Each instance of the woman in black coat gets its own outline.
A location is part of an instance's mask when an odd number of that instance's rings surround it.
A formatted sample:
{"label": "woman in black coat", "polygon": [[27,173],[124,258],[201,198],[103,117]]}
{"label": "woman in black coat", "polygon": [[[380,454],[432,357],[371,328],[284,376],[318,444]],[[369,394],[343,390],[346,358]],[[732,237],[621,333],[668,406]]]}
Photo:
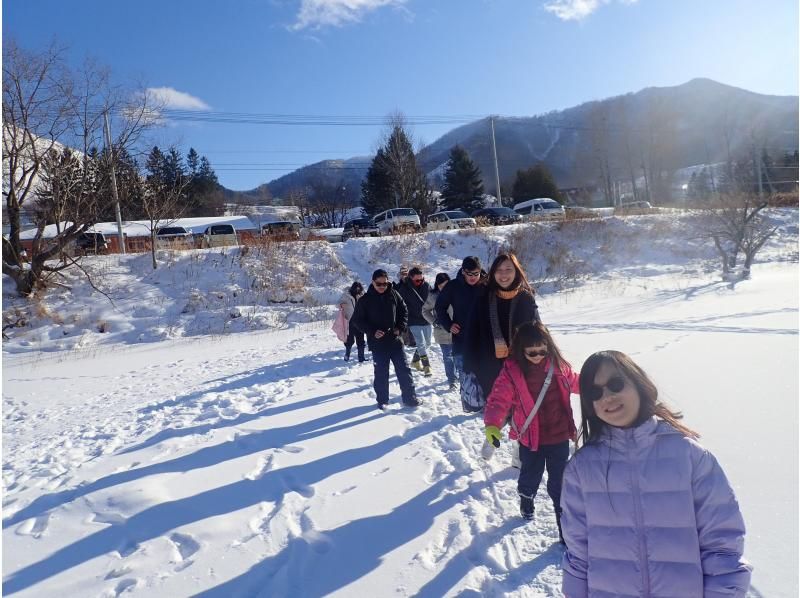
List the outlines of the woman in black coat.
{"label": "woman in black coat", "polygon": [[490,269],[485,293],[475,300],[470,317],[464,347],[464,371],[475,375],[483,395],[483,404],[473,402],[471,406],[465,402],[465,409],[480,410],[485,402],[508,354],[514,332],[523,323],[540,320],[533,289],[529,283],[517,258],[512,253],[501,253],[494,261]]}

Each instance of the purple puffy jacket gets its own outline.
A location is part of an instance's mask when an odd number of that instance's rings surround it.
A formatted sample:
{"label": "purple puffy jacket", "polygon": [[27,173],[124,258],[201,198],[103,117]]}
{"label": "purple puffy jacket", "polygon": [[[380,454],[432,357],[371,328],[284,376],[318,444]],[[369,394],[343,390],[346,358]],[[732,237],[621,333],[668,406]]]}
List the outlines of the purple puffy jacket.
{"label": "purple puffy jacket", "polygon": [[653,417],[632,430],[607,427],[608,433],[600,441],[580,449],[566,467],[561,498],[563,534],[567,547],[563,560],[563,592],[567,598],[676,597],[744,597],[749,587],[751,567],[743,558],[744,524],[734,493],[715,458],[696,442],[685,437],[667,423]]}

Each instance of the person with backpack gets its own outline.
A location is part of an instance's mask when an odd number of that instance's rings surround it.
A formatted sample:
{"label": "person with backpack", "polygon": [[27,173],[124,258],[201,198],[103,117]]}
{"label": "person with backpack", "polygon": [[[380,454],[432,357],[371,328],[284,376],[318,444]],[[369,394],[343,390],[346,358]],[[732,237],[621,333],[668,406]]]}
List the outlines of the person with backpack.
{"label": "person with backpack", "polygon": [[[458,374],[453,357],[452,348],[452,334],[439,323],[436,317],[436,302],[439,294],[442,290],[450,281],[450,276],[444,272],[439,272],[435,279],[435,283],[428,296],[422,309],[422,314],[426,321],[433,326],[433,335],[435,342],[440,345],[445,372],[449,385],[449,390],[454,390],[457,386]],[[448,307],[448,313],[452,319],[452,307]]]}
{"label": "person with backpack", "polygon": [[657,388],[642,368],[624,353],[609,350],[595,353],[584,362],[579,379],[581,414],[579,448],[565,469],[561,499],[563,534],[567,549],[563,558],[563,594],[569,598],[592,596],[720,596],[744,598],[750,585],[751,567],[743,557],[745,526],[734,492],[716,458],[697,442],[698,434],[681,423],[682,416],[659,401]]}
{"label": "person with backpack", "polygon": [[401,334],[407,328],[408,316],[406,305],[401,296],[394,290],[385,270],[379,269],[373,272],[371,285],[365,295],[357,302],[352,321],[366,335],[368,345],[371,351],[374,369],[374,388],[379,409],[384,410],[389,401],[389,363],[393,364],[401,391],[403,405],[415,407],[421,404],[417,397],[413,380],[405,355]]}
{"label": "person with backpack", "polygon": [[463,348],[464,364],[464,374],[462,382],[462,400],[466,411],[472,412],[481,411],[507,356],[514,332],[521,324],[539,320],[538,308],[534,298],[534,291],[515,255],[511,253],[500,253],[490,267],[485,293],[476,299],[471,311]]}
{"label": "person with backpack", "polygon": [[578,377],[564,358],[547,328],[539,321],[522,324],[516,331],[512,343],[510,356],[505,361],[488,397],[484,414],[485,434],[488,443],[498,447],[505,421],[510,420],[509,438],[518,442],[520,466],[517,488],[520,499],[520,513],[525,520],[534,519],[534,501],[545,470],[548,474],[547,492],[553,502],[559,535],[561,539],[561,481],[569,456],[569,440],[576,441],[576,431],[570,401],[570,393],[578,393]]}
{"label": "person with backpack", "polygon": [[349,362],[352,346],[356,343],[359,363],[366,361],[365,352],[365,340],[364,333],[354,326],[351,320],[358,300],[363,296],[364,292],[363,285],[356,280],[342,295],[339,300],[339,305],[348,324],[348,335],[344,342],[345,350],[344,360]]}
{"label": "person with backpack", "polygon": [[411,366],[420,371],[427,377],[432,375],[428,353],[428,349],[431,343],[431,325],[423,316],[422,310],[431,290],[429,283],[425,280],[420,266],[414,266],[409,270],[408,275],[400,284],[395,287],[405,302],[408,310],[408,327],[414,339],[416,347],[412,360]]}

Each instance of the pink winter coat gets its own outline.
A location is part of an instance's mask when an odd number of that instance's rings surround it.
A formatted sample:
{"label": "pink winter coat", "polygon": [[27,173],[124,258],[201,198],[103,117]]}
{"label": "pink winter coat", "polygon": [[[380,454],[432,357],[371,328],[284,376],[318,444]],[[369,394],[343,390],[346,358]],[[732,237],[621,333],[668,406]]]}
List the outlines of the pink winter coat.
{"label": "pink winter coat", "polygon": [[[538,413],[533,419],[522,438],[519,438],[515,429],[521,429],[535,404],[537,396],[532,396],[529,390],[522,370],[513,358],[507,358],[495,381],[484,411],[484,424],[502,428],[511,410],[514,424],[510,430],[509,435],[512,440],[516,439],[531,450],[536,451],[539,447],[540,428]],[[555,368],[551,384],[557,386],[560,391],[559,395],[568,415],[571,434],[574,440],[576,432],[570,401],[570,393],[579,394],[578,375],[565,363],[562,370]],[[544,361],[543,367],[549,368],[550,358]]]}

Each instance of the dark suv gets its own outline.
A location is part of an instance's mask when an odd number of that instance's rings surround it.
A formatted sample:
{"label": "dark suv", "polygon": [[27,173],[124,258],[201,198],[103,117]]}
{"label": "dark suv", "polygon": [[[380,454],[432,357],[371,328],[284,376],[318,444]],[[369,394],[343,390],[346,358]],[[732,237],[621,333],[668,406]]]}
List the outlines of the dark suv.
{"label": "dark suv", "polygon": [[479,209],[473,212],[471,217],[475,218],[478,224],[499,225],[514,224],[522,222],[523,218],[512,209],[508,207],[488,207]]}
{"label": "dark suv", "polygon": [[83,232],[75,241],[75,245],[77,252],[81,255],[98,254],[96,255],[108,253],[108,243],[103,233],[89,232]]}
{"label": "dark suv", "polygon": [[295,240],[299,239],[299,233],[300,225],[298,222],[286,221],[278,221],[267,223],[262,225],[262,234],[278,240]]}
{"label": "dark suv", "polygon": [[347,221],[344,225],[342,236],[342,240],[346,240],[352,237],[369,236],[379,236],[379,230],[372,220],[368,218],[359,218]]}

